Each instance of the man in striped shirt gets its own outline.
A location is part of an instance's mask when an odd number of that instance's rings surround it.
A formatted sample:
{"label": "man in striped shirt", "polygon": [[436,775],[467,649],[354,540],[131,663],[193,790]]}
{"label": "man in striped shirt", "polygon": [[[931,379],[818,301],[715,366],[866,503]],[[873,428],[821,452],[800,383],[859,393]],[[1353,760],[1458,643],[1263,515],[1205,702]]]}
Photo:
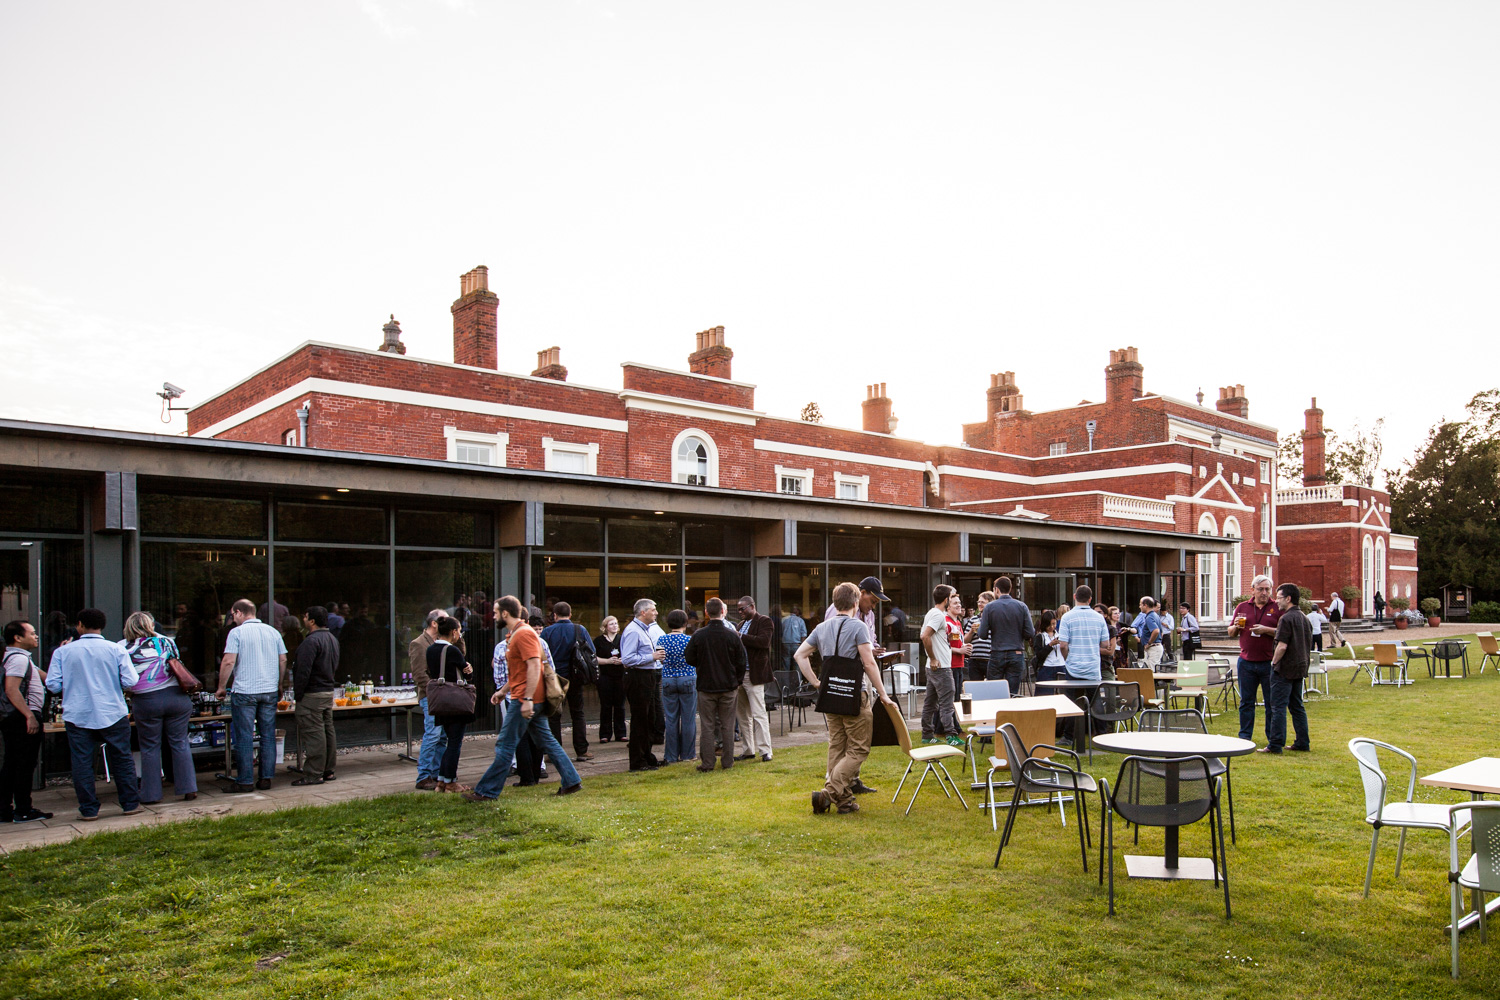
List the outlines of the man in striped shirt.
{"label": "man in striped shirt", "polygon": [[1088,586],[1080,586],[1074,591],[1075,606],[1065,614],[1059,626],[1058,636],[1061,641],[1060,647],[1065,657],[1065,669],[1070,679],[1098,681],[1103,679],[1101,654],[1111,645],[1108,626],[1103,617],[1091,607],[1092,591]]}

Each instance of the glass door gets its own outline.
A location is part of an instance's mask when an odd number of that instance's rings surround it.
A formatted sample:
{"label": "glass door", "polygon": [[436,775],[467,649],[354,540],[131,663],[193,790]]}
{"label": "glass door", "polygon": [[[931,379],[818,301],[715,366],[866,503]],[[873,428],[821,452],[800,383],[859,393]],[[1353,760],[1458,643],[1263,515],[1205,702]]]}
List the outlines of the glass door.
{"label": "glass door", "polygon": [[0,540],[0,623],[18,620],[30,621],[42,640],[38,662],[45,665],[56,648],[65,640],[73,637],[73,618],[84,603],[83,546],[81,540],[48,539],[44,540]]}
{"label": "glass door", "polygon": [[36,597],[39,593],[40,546],[33,542],[0,541],[0,624],[16,620],[28,621],[40,632],[41,619]]}

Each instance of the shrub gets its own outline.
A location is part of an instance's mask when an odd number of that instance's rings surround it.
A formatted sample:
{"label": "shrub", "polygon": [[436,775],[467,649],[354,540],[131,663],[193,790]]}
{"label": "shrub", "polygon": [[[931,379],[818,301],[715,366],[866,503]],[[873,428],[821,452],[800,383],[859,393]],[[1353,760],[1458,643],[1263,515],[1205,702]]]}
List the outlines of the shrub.
{"label": "shrub", "polygon": [[1420,599],[1419,607],[1426,617],[1432,617],[1437,615],[1441,609],[1441,602],[1438,598],[1432,597]]}
{"label": "shrub", "polygon": [[1500,623],[1500,603],[1489,601],[1477,601],[1470,607],[1470,621],[1480,623]]}
{"label": "shrub", "polygon": [[[1400,597],[1393,597],[1388,602],[1388,606],[1393,613],[1405,611],[1410,607],[1410,603],[1409,599]],[[1497,609],[1500,609],[1500,605],[1496,605]]]}
{"label": "shrub", "polygon": [[1359,587],[1352,585],[1343,587],[1339,594],[1349,607],[1357,607],[1362,599],[1362,591]]}

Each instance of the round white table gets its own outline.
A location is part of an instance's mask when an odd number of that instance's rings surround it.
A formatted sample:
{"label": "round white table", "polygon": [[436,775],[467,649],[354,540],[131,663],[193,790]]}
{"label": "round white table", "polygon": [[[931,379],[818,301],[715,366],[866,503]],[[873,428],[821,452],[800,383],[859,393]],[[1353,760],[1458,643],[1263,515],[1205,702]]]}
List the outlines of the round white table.
{"label": "round white table", "polygon": [[[1094,738],[1095,749],[1165,759],[1167,802],[1177,801],[1178,771],[1175,759],[1192,756],[1213,757],[1231,757],[1249,754],[1257,750],[1254,742],[1233,737],[1211,734],[1148,731],[1102,734]],[[1127,871],[1131,877],[1166,879],[1213,879],[1214,873],[1212,860],[1205,858],[1180,858],[1179,853],[1179,827],[1165,827],[1164,857],[1125,856]]]}

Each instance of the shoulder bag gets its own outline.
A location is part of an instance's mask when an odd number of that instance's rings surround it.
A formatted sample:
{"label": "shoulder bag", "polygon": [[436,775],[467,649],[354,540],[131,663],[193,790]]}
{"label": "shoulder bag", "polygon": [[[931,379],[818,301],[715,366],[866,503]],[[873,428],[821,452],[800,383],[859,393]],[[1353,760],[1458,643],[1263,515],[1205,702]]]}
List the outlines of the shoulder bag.
{"label": "shoulder bag", "polygon": [[837,626],[833,645],[834,655],[821,657],[818,695],[814,709],[820,713],[847,716],[859,716],[862,709],[862,681],[864,670],[859,658],[838,655],[840,641],[845,622],[841,621]]}
{"label": "shoulder bag", "polygon": [[566,679],[558,677],[549,659],[543,658],[542,663],[544,682],[544,699],[541,705],[533,706],[542,709],[543,716],[561,715],[566,700],[569,683]]}
{"label": "shoulder bag", "polygon": [[599,668],[596,651],[591,638],[585,629],[575,624],[575,637],[572,664],[574,676],[578,683],[597,683],[599,678]]}
{"label": "shoulder bag", "polygon": [[[177,655],[166,655],[166,648],[161,641],[161,637],[155,637],[158,651],[165,659],[168,674],[176,681],[185,694],[190,695],[202,690],[202,683],[198,677],[189,670]],[[177,652],[174,642],[172,648],[173,654]]]}
{"label": "shoulder bag", "polygon": [[456,670],[457,680],[447,681],[446,672],[448,650],[457,648],[450,644],[443,652],[438,677],[429,679],[427,689],[428,713],[433,716],[454,715],[474,715],[476,700],[476,687],[462,679],[461,667]]}

